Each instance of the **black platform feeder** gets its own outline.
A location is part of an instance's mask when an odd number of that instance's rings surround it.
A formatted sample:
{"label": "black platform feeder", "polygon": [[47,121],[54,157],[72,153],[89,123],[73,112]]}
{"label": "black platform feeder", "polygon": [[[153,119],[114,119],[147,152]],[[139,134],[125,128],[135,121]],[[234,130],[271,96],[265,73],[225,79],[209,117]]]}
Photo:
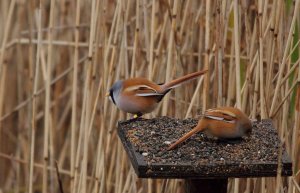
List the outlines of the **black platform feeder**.
{"label": "black platform feeder", "polygon": [[[153,119],[139,119],[119,122],[118,127],[118,133],[138,177],[143,178],[181,178],[186,180],[186,192],[222,192],[226,193],[227,189],[227,182],[229,177],[239,178],[248,177],[271,177],[277,175],[278,161],[278,157],[280,142],[276,131],[272,124],[271,120],[263,120],[259,122],[253,122],[253,130],[251,136],[236,140],[221,141],[207,137],[205,134],[201,133],[196,134],[173,150],[169,151],[166,150],[168,146],[194,127],[198,124],[196,119],[187,119],[183,120],[166,117],[161,117]],[[292,164],[285,149],[283,149],[282,162],[282,176],[288,176],[292,175]]]}

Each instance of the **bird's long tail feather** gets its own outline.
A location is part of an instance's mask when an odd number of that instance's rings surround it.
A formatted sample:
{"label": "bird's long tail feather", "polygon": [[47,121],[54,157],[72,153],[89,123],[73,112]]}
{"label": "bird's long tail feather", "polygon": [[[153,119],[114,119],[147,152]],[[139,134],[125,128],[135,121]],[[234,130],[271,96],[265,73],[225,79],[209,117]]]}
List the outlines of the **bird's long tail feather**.
{"label": "bird's long tail feather", "polygon": [[188,139],[189,138],[194,134],[203,130],[203,127],[200,127],[198,124],[197,126],[183,136],[174,143],[168,147],[168,150],[172,150],[173,149],[181,143]]}
{"label": "bird's long tail feather", "polygon": [[201,75],[205,74],[208,70],[204,70],[196,72],[195,72],[184,76],[177,79],[176,79],[164,84],[161,86],[163,91],[174,88],[175,87],[176,87],[185,82],[196,78]]}

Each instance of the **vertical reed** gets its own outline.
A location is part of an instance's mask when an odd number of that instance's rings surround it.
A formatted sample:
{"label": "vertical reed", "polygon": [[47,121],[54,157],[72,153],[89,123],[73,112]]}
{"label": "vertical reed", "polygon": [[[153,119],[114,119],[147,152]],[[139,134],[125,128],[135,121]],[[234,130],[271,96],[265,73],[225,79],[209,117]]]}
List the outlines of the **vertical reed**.
{"label": "vertical reed", "polygon": [[277,178],[262,178],[230,181],[227,192],[299,192],[299,137],[300,123],[299,118],[300,94],[299,20],[300,0],[274,1],[267,0],[245,1],[232,0],[228,1],[198,1],[194,0],[180,1],[156,0],[148,1],[122,0],[52,1],[46,0],[36,1],[0,1],[0,25],[4,27],[0,31],[0,168],[0,192],[59,192],[59,187],[54,177],[54,160],[58,160],[59,170],[65,192],[121,192],[180,192],[182,188],[182,180],[145,180],[137,178],[117,137],[116,128],[116,121],[131,117],[121,112],[104,96],[115,80],[139,76],[146,77],[158,83],[165,82],[182,75],[205,68],[210,70],[206,76],[175,89],[166,96],[157,110],[145,117],[152,117],[166,115],[180,118],[197,117],[201,110],[221,105],[236,106],[240,108],[253,119],[257,117],[272,119],[293,161],[295,175],[287,180],[279,175],[281,168],[279,163]]}

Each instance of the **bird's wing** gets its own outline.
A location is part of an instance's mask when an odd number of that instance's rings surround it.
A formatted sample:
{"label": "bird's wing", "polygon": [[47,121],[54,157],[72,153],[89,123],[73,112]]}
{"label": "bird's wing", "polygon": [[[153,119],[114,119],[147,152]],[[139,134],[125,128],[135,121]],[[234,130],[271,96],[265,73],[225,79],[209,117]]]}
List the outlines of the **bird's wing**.
{"label": "bird's wing", "polygon": [[235,122],[237,118],[235,114],[229,111],[221,109],[210,109],[205,112],[204,117],[216,120],[223,121],[230,123],[234,123]]}
{"label": "bird's wing", "polygon": [[159,93],[153,88],[147,85],[134,85],[136,86],[132,86],[125,89],[126,93],[127,92],[133,91],[134,92],[136,96],[159,96],[164,94]]}

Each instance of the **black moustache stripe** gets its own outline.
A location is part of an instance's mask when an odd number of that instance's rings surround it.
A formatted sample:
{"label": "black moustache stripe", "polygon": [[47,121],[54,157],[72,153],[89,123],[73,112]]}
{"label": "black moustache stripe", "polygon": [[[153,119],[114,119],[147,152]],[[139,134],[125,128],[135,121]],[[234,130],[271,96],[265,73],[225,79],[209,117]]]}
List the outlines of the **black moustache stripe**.
{"label": "black moustache stripe", "polygon": [[113,95],[113,91],[110,91],[110,96],[114,104],[116,105],[116,103]]}

